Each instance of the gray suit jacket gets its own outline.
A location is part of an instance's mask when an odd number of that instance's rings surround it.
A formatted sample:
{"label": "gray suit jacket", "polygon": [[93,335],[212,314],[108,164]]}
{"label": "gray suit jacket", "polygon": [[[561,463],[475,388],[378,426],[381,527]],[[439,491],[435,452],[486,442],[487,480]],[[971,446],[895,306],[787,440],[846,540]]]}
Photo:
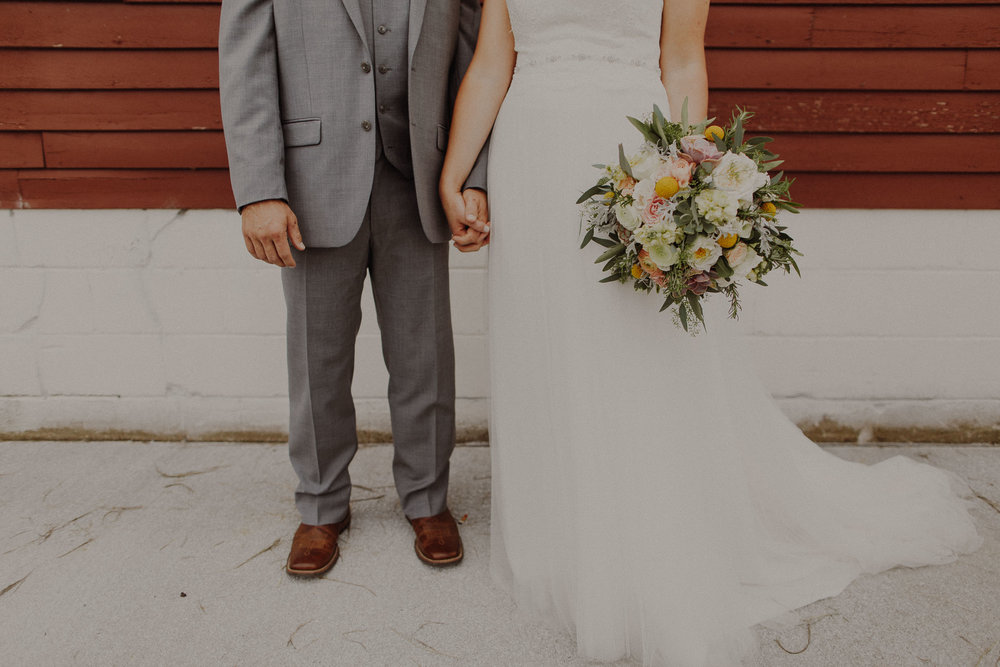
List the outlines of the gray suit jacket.
{"label": "gray suit jacket", "polygon": [[[296,214],[307,246],[338,247],[349,243],[361,225],[372,188],[376,148],[375,122],[375,85],[359,0],[223,0],[219,40],[221,105],[233,188],[238,208],[266,199],[286,199]],[[451,236],[437,194],[455,94],[473,52],[479,22],[480,0],[410,0],[408,95],[411,149],[420,218],[427,237],[433,242],[444,242]],[[466,185],[485,189],[485,148]]]}

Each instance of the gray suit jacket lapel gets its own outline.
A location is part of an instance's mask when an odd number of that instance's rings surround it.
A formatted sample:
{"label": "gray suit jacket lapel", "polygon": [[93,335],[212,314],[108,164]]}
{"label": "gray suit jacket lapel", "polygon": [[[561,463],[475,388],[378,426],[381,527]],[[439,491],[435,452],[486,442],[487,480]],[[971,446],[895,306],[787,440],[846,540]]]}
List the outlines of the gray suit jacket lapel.
{"label": "gray suit jacket lapel", "polygon": [[412,64],[413,55],[420,36],[426,8],[427,4],[427,0],[410,0],[410,11],[408,41],[408,54],[409,60]]}
{"label": "gray suit jacket lapel", "polygon": [[366,32],[361,13],[361,8],[358,0],[342,0],[346,10],[355,26],[356,29],[361,38],[366,50],[370,48],[367,42]]}

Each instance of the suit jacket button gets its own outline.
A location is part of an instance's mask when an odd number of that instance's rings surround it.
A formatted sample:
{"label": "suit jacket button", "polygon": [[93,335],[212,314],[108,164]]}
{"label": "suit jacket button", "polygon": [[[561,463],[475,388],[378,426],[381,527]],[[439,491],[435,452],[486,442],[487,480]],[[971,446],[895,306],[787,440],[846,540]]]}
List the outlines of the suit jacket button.
{"label": "suit jacket button", "polygon": [[365,73],[370,73],[372,68],[370,64],[364,61],[361,65],[361,70]]}
{"label": "suit jacket button", "polygon": [[388,28],[384,25],[379,25],[377,29],[378,33],[382,35],[386,34],[388,32]]}
{"label": "suit jacket button", "polygon": [[365,132],[369,131],[372,129],[372,125],[370,121],[366,120],[362,122],[362,127]]}

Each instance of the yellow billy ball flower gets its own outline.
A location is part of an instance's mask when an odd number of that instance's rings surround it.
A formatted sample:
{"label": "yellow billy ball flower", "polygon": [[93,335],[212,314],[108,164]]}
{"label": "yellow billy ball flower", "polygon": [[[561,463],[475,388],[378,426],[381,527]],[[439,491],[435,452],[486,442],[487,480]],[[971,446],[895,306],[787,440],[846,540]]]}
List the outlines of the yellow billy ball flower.
{"label": "yellow billy ball flower", "polygon": [[680,190],[680,186],[677,180],[673,177],[668,176],[659,179],[655,185],[655,191],[657,195],[665,199],[669,199],[673,196]]}
{"label": "yellow billy ball flower", "polygon": [[734,247],[738,241],[739,238],[737,234],[729,234],[718,237],[720,238],[717,241],[719,246],[725,249],[728,249]]}
{"label": "yellow billy ball flower", "polygon": [[631,269],[631,274],[633,278],[637,280],[642,279],[643,271],[639,263],[635,263]]}
{"label": "yellow billy ball flower", "polygon": [[762,213],[766,215],[771,216],[775,215],[777,211],[777,207],[771,202],[766,202],[761,205],[760,209]]}
{"label": "yellow billy ball flower", "polygon": [[714,140],[716,138],[720,139],[724,138],[724,131],[722,127],[715,125],[707,127],[704,133],[705,137],[710,140]]}

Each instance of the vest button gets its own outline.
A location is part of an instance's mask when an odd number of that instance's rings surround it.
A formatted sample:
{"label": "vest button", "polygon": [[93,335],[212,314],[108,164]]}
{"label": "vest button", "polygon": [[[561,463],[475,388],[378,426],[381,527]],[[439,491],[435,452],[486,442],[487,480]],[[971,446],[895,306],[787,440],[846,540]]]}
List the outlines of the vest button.
{"label": "vest button", "polygon": [[361,64],[361,68],[362,72],[366,73],[370,73],[371,71],[371,66],[368,62],[364,62]]}
{"label": "vest button", "polygon": [[372,125],[370,121],[366,120],[362,122],[362,126],[363,130],[367,132],[371,130],[372,129]]}
{"label": "vest button", "polygon": [[378,69],[379,73],[384,74],[388,73],[389,72],[391,68],[383,64],[378,67]]}
{"label": "vest button", "polygon": [[377,29],[378,33],[383,35],[387,33],[388,32],[388,28],[384,25],[379,25]]}

